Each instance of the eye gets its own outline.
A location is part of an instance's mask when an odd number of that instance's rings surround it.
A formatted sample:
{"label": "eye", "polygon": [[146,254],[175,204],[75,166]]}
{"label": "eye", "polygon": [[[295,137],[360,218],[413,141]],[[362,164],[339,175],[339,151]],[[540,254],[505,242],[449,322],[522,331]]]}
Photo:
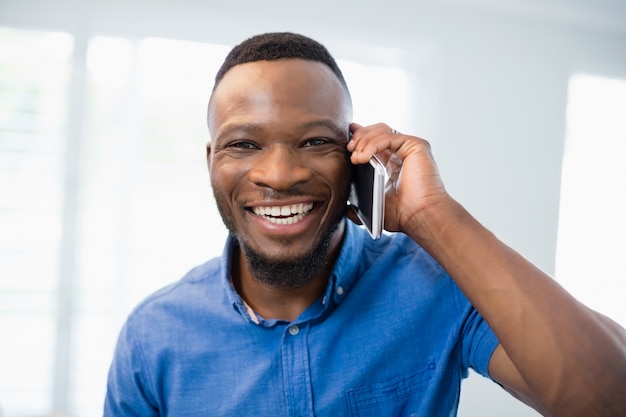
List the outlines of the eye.
{"label": "eye", "polygon": [[240,141],[230,144],[229,147],[230,147],[243,150],[250,150],[257,149],[257,146],[252,143],[253,142],[245,141]]}
{"label": "eye", "polygon": [[323,145],[329,142],[327,138],[316,137],[318,138],[311,138],[304,142],[303,147],[313,147]]}

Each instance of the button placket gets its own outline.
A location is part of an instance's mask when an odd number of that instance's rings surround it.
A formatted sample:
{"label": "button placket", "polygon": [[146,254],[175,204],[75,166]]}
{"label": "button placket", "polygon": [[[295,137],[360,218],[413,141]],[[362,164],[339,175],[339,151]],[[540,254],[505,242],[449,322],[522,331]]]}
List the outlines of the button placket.
{"label": "button placket", "polygon": [[285,330],[282,349],[282,370],[284,381],[285,393],[288,412],[290,417],[310,417],[314,416],[311,384],[311,373],[309,360],[308,333],[308,326],[305,324],[289,324]]}

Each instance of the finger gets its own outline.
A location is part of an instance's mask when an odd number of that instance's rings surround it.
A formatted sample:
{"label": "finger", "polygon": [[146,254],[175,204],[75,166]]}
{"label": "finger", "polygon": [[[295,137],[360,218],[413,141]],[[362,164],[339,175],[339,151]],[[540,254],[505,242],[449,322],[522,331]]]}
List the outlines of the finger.
{"label": "finger", "polygon": [[357,141],[361,139],[361,138],[369,133],[374,132],[383,133],[387,132],[391,132],[392,129],[387,125],[382,123],[372,124],[374,125],[363,126],[357,123],[351,123],[350,127],[350,131],[353,138]]}
{"label": "finger", "polygon": [[398,132],[394,133],[393,129],[383,125],[362,134],[358,139],[353,148],[353,161],[355,163],[369,160],[374,154],[378,155],[381,159],[394,155],[403,160],[410,154],[416,152],[423,152],[428,155],[431,153],[430,143],[422,138],[403,134]]}
{"label": "finger", "polygon": [[[370,141],[383,134],[391,131],[391,129],[386,125],[380,123],[375,125],[363,126],[353,123],[351,127],[352,134],[348,149],[350,151],[359,153],[362,152],[364,146]],[[364,142],[360,145],[358,144]]]}
{"label": "finger", "polygon": [[410,137],[397,133],[393,133],[391,128],[386,125],[380,125],[364,128],[368,130],[360,130],[358,136],[353,138],[355,140],[352,146],[352,159],[353,163],[366,163],[373,155],[377,155],[383,159],[387,159],[390,155],[394,153],[402,146],[405,141],[410,140]]}
{"label": "finger", "polygon": [[349,127],[350,133],[353,133],[358,130],[364,127],[358,123],[352,122]]}
{"label": "finger", "polygon": [[358,141],[358,134],[356,139],[355,137],[354,139],[354,133],[363,128],[363,126],[357,123],[352,122],[349,127],[350,137],[350,138],[347,145],[347,150],[351,152],[352,152],[356,142],[357,139]]}

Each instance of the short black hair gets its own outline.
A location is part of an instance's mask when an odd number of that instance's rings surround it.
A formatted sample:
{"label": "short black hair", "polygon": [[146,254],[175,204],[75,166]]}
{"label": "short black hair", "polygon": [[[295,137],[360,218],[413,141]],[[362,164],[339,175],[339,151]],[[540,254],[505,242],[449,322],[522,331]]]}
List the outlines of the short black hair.
{"label": "short black hair", "polygon": [[274,32],[254,36],[242,42],[231,50],[216,75],[214,90],[227,72],[236,65],[265,60],[274,60],[294,58],[319,62],[328,66],[333,72],[348,92],[347,84],[339,67],[327,48],[318,42],[306,36],[289,32]]}

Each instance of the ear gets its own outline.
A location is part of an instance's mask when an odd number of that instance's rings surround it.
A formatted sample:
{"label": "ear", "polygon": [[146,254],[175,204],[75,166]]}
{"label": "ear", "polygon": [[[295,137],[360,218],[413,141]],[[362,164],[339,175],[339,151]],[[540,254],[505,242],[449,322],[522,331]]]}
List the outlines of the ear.
{"label": "ear", "polygon": [[207,165],[209,172],[211,168],[211,142],[210,139],[206,146],[206,151]]}

